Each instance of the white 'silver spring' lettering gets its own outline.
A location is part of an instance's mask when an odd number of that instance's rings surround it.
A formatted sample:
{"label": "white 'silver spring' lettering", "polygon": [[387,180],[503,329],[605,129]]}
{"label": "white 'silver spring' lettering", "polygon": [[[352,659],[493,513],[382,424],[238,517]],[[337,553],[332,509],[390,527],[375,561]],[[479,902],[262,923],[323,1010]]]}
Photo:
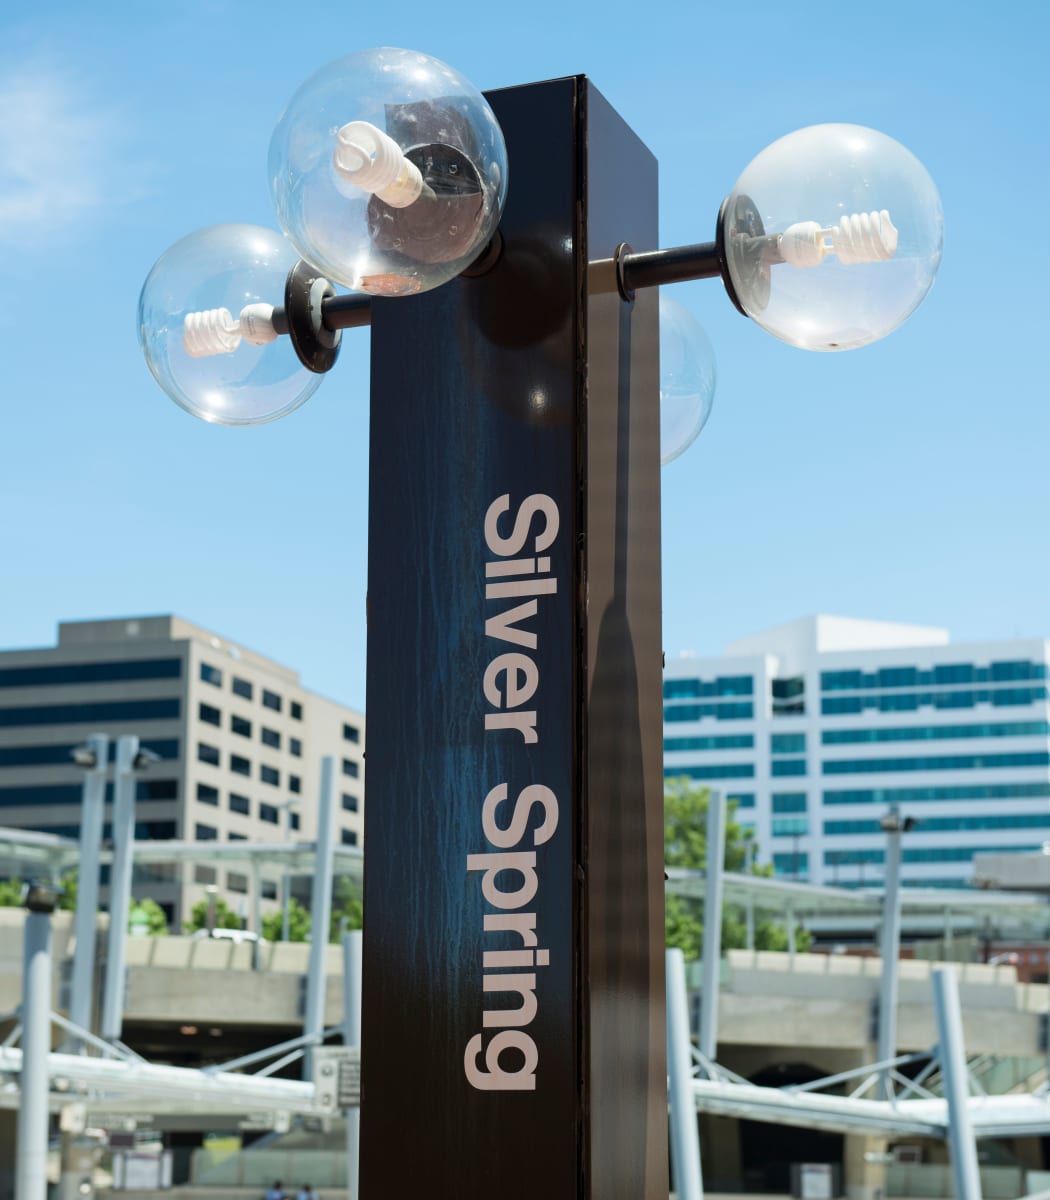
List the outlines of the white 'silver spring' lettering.
{"label": "white 'silver spring' lettering", "polygon": [[[539,947],[536,911],[521,911],[535,899],[540,887],[536,848],[549,841],[557,828],[559,811],[555,792],[537,783],[520,790],[507,816],[501,809],[509,800],[508,784],[500,783],[490,789],[482,802],[481,828],[491,849],[467,856],[467,873],[479,872],[482,896],[490,910],[484,915],[483,934],[518,935],[520,947],[483,950],[482,993],[514,993],[520,1000],[515,1008],[483,1009],[482,1026],[491,1033],[471,1036],[464,1053],[464,1074],[473,1088],[485,1091],[535,1091],[540,1052],[525,1029],[537,1015],[537,970],[549,965],[549,950]],[[559,508],[548,495],[527,496],[515,514],[513,528],[505,537],[499,533],[499,519],[510,510],[510,495],[502,495],[489,506],[484,523],[486,547],[496,558],[486,563],[485,603],[506,602],[485,621],[485,637],[521,648],[496,654],[485,670],[482,685],[485,698],[495,711],[485,715],[485,732],[518,735],[525,746],[539,744],[538,707],[524,708],[535,696],[540,682],[538,664],[528,652],[538,650],[538,633],[528,625],[538,614],[539,598],[557,594],[558,582],[551,572],[551,558],[543,556],[559,535]],[[539,809],[539,823],[529,830],[533,809]],[[514,1050],[510,1064],[503,1055]],[[533,530],[534,517],[539,519],[538,531]]]}

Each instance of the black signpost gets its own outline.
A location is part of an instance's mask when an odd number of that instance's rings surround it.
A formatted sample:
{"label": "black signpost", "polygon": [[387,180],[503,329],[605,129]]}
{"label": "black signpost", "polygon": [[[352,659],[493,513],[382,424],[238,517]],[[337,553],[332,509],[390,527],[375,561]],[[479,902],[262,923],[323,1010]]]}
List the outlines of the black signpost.
{"label": "black signpost", "polygon": [[656,162],[587,79],[576,77],[489,94],[507,141],[514,176],[501,227],[503,253],[493,270],[416,297],[373,301],[369,559],[368,794],[366,829],[361,1196],[663,1199],[668,1192],[664,1026],[657,308],[655,288],[629,303],[618,294],[612,260],[619,242],[658,245]]}

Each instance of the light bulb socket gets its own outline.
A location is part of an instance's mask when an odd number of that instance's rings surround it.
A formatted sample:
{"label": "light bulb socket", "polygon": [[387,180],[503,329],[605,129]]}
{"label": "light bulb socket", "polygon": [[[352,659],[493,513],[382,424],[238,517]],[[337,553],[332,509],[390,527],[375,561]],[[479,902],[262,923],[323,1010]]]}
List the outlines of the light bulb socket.
{"label": "light bulb socket", "polygon": [[323,303],[335,295],[335,288],[316,268],[304,260],[299,260],[289,273],[286,280],[284,314],[291,342],[302,365],[310,371],[319,374],[329,371],[337,359],[341,341],[341,331],[329,329],[324,322]]}
{"label": "light bulb socket", "polygon": [[748,293],[763,310],[768,302],[770,290],[770,267],[761,257],[760,243],[765,231],[760,215],[752,200],[747,195],[739,195],[732,202],[729,196],[721,203],[716,228],[716,243],[721,279],[731,301],[742,315],[751,316],[742,303],[737,292],[728,263],[727,244],[731,238],[736,244],[752,248],[737,257],[738,269],[744,269]]}

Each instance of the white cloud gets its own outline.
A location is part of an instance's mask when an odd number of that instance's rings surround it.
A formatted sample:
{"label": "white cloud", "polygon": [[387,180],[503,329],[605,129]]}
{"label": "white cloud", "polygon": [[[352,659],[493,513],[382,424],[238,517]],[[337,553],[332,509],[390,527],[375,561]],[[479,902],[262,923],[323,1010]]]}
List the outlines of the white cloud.
{"label": "white cloud", "polygon": [[132,175],[121,147],[129,133],[119,114],[109,109],[80,78],[49,65],[38,64],[0,71],[0,243],[14,244],[43,237],[52,240],[76,231],[105,208],[132,198]]}

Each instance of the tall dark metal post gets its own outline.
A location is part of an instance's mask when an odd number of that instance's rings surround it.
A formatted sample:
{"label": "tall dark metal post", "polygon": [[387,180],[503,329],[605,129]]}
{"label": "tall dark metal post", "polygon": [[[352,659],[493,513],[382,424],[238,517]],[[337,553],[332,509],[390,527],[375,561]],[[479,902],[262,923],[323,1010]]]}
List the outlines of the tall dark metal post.
{"label": "tall dark metal post", "polygon": [[664,1200],[668,1191],[663,925],[658,359],[656,290],[621,300],[612,261],[618,244],[657,245],[656,161],[584,77],[491,93],[514,171],[502,227],[502,257],[490,272],[420,297],[373,301],[369,565],[369,800],[366,829],[361,1195],[369,1200],[388,1194],[392,1169],[405,1193],[512,1200],[548,1195],[586,1200]]}

